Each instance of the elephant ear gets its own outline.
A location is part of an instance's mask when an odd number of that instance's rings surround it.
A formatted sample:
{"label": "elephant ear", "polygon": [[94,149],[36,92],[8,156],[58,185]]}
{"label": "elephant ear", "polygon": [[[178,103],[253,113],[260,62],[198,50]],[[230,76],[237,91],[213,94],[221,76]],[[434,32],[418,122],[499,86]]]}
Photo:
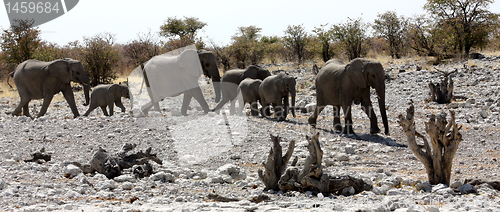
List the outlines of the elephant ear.
{"label": "elephant ear", "polygon": [[48,66],[48,70],[50,74],[50,75],[54,76],[60,80],[64,83],[70,83],[71,77],[71,72],[69,69],[67,61],[63,60],[54,60],[56,61],[52,61]]}
{"label": "elephant ear", "polygon": [[363,73],[364,65],[362,60],[356,59],[346,65],[345,70],[347,73],[347,75],[352,82],[357,86],[362,88],[366,88],[367,86],[366,80]]}
{"label": "elephant ear", "polygon": [[285,81],[282,73],[281,73],[277,75],[275,81],[276,85],[281,93],[287,92],[285,90],[285,83],[286,83]]}

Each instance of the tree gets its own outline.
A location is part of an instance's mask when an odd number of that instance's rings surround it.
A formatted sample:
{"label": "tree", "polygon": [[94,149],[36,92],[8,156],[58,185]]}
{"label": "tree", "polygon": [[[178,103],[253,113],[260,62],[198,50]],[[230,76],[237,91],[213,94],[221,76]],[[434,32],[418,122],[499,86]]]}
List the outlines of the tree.
{"label": "tree", "polygon": [[443,27],[449,27],[453,33],[454,47],[457,52],[468,55],[472,47],[481,47],[487,44],[488,34],[498,26],[497,22],[500,14],[491,13],[488,9],[489,4],[493,3],[493,0],[428,0],[424,7],[429,13],[435,16],[438,23]]}
{"label": "tree", "polygon": [[118,76],[113,72],[113,68],[117,65],[118,59],[118,49],[114,46],[115,40],[115,36],[109,33],[104,33],[88,38],[84,38],[84,44],[81,48],[81,52],[82,62],[84,66],[86,71],[89,73],[90,83],[93,86],[100,84],[108,84]]}
{"label": "tree", "polygon": [[41,40],[40,35],[41,31],[36,27],[32,27],[34,23],[34,20],[18,20],[14,20],[14,24],[8,29],[3,31],[1,38],[2,41],[0,45],[3,52],[2,57],[1,59],[8,63],[11,70],[12,70],[20,63],[26,60],[30,59],[34,59],[34,55],[36,50],[41,44]]}
{"label": "tree", "polygon": [[301,64],[306,54],[306,46],[308,43],[308,34],[305,30],[305,28],[301,25],[294,25],[292,26],[288,26],[286,30],[285,31],[285,35],[283,39],[285,47],[286,48],[290,50],[297,59],[299,64]]}
{"label": "tree", "polygon": [[350,60],[360,57],[365,54],[366,50],[365,43],[367,39],[366,30],[368,28],[368,24],[364,23],[361,18],[355,20],[348,18],[348,22],[336,25],[334,25],[332,29],[334,38],[339,41],[341,47],[346,52],[349,59]]}
{"label": "tree", "polygon": [[331,45],[333,41],[333,33],[331,29],[329,30],[325,30],[325,28],[328,24],[324,25],[321,25],[321,27],[316,27],[313,31],[316,35],[318,40],[319,40],[321,47],[321,55],[324,62],[328,61],[330,59],[334,56],[334,52],[332,47]]}
{"label": "tree", "polygon": [[171,40],[165,44],[168,50],[172,50],[192,44],[196,43],[197,47],[203,47],[204,45],[201,39],[197,39],[196,36],[199,30],[200,30],[208,24],[205,23],[198,20],[200,19],[193,17],[184,17],[184,19],[179,19],[176,17],[169,17],[164,24],[160,26],[160,35]]}
{"label": "tree", "polygon": [[391,57],[400,59],[403,53],[404,55],[404,34],[406,25],[406,21],[404,17],[398,17],[395,11],[389,11],[382,14],[378,14],[377,18],[374,22],[373,28],[375,31],[375,35],[376,35],[385,39],[389,42]]}
{"label": "tree", "polygon": [[133,40],[122,46],[123,53],[124,57],[128,59],[129,65],[138,66],[146,62],[153,57],[160,54],[160,50],[161,50],[159,41],[153,36],[151,32],[143,35],[139,34],[137,39]]}
{"label": "tree", "polygon": [[261,37],[260,33],[262,29],[252,25],[248,27],[239,27],[237,33],[231,38],[232,42],[230,49],[231,48],[235,62],[238,68],[245,68],[249,62],[251,65],[257,65],[262,59],[264,55],[264,50],[259,40]]}
{"label": "tree", "polygon": [[276,63],[278,58],[282,56],[284,54],[284,50],[283,43],[282,39],[277,36],[263,36],[259,42],[263,45],[264,53],[271,63]]}
{"label": "tree", "polygon": [[43,61],[50,61],[54,60],[68,57],[66,52],[65,49],[61,48],[58,44],[44,41],[42,41],[39,46],[34,53],[33,59],[34,58]]}

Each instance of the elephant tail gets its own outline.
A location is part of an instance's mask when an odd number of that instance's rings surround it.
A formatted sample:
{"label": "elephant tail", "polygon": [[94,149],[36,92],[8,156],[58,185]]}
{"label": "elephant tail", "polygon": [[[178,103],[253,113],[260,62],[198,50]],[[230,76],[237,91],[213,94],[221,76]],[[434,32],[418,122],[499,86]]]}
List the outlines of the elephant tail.
{"label": "elephant tail", "polygon": [[13,89],[12,85],[10,85],[9,81],[9,77],[13,77],[13,76],[15,72],[14,70],[13,72],[9,73],[8,77],[7,78],[7,83],[11,89]]}

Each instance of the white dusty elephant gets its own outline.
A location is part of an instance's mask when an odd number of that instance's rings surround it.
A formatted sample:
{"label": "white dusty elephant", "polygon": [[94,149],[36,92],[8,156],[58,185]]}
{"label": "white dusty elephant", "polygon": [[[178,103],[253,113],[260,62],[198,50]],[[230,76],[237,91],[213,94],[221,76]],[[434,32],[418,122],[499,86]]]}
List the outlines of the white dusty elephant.
{"label": "white dusty elephant", "polygon": [[239,111],[242,111],[246,102],[250,104],[251,111],[251,115],[254,116],[258,116],[259,114],[258,105],[260,100],[259,89],[260,84],[261,86],[262,80],[258,79],[255,79],[247,78],[240,82],[238,89],[241,93],[243,101],[244,102],[239,104]]}
{"label": "white dusty elephant", "polygon": [[[270,106],[272,105],[275,111],[274,117],[281,121],[286,120],[286,116],[288,115],[288,111],[291,109],[292,114],[295,118],[295,111],[296,81],[294,77],[283,73],[279,73],[278,75],[271,76],[264,79],[259,88],[260,99],[262,105],[261,112],[262,116],[266,117],[270,116]],[[289,94],[291,97],[291,108],[289,102]]]}
{"label": "white dusty elephant", "polygon": [[[130,99],[130,95],[129,88],[122,84],[102,84],[94,87],[91,96],[90,106],[84,116],[88,116],[95,108],[99,107],[102,109],[104,116],[112,116],[114,112],[114,105],[115,105],[121,108],[122,112],[126,110],[121,101],[122,97]],[[109,115],[107,111],[106,107],[110,108],[109,109]]]}
{"label": "white dusty elephant", "polygon": [[14,79],[20,98],[20,103],[12,113],[14,115],[20,115],[22,110],[24,115],[30,117],[28,103],[34,99],[43,99],[43,103],[38,115],[38,117],[42,116],[46,113],[47,109],[55,94],[62,92],[64,97],[68,103],[75,117],[79,117],[79,113],[75,103],[74,95],[71,87],[70,82],[76,82],[82,84],[84,88],[85,100],[84,106],[89,105],[89,92],[90,88],[88,75],[80,61],[67,58],[46,62],[35,60],[28,60],[23,62],[17,66],[14,72],[10,74]]}
{"label": "white dusty elephant", "polygon": [[145,114],[154,106],[159,108],[158,102],[167,97],[171,97],[184,94],[183,103],[181,109],[182,115],[187,115],[188,107],[192,97],[196,99],[206,114],[211,111],[204,97],[198,83],[198,79],[203,74],[212,78],[216,95],[216,100],[220,99],[220,79],[214,55],[210,52],[187,49],[183,51],[180,55],[173,56],[167,55],[159,55],[152,58],[144,65],[144,70],[146,82],[150,96],[152,101],[141,107],[142,112]]}
{"label": "white dusty elephant", "polygon": [[380,111],[386,135],[389,135],[389,130],[385,104],[385,71],[380,63],[371,61],[365,59],[357,58],[346,64],[337,59],[329,60],[320,70],[315,81],[317,97],[317,105],[314,112],[308,119],[309,124],[315,127],[318,116],[326,105],[333,105],[334,117],[334,129],[338,131],[343,130],[340,121],[340,108],[342,108],[345,118],[345,126],[342,133],[349,134],[354,134],[352,127],[351,104],[361,104],[364,111],[368,116],[370,120],[370,133],[375,134],[381,131],[377,125],[377,119],[372,106],[370,98],[370,87],[374,88],[377,94]]}

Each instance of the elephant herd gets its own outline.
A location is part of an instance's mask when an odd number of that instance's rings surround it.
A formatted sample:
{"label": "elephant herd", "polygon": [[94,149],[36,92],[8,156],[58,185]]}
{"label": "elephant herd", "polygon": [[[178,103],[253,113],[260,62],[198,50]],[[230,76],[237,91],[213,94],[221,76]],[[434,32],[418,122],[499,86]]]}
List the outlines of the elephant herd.
{"label": "elephant herd", "polygon": [[[245,69],[234,69],[226,71],[221,77],[217,68],[216,58],[213,53],[206,51],[185,50],[177,59],[168,59],[156,56],[146,63],[143,69],[146,82],[148,88],[153,87],[156,83],[164,87],[177,83],[184,85],[181,89],[174,89],[161,95],[155,96],[153,89],[148,90],[152,101],[141,108],[145,113],[154,106],[159,107],[157,102],[168,96],[184,95],[181,113],[186,116],[190,100],[193,96],[200,104],[205,113],[212,111],[219,113],[226,103],[230,102],[230,114],[241,114],[245,103],[249,103],[252,117],[260,114],[265,117],[271,116],[271,108],[274,108],[274,117],[279,121],[284,121],[290,111],[295,118],[296,78],[283,72],[273,76],[267,69],[253,65]],[[370,120],[370,133],[375,134],[381,132],[377,125],[377,118],[372,107],[370,96],[370,88],[374,88],[377,94],[380,111],[386,136],[389,132],[385,103],[385,71],[380,63],[358,58],[346,64],[337,59],[329,60],[319,69],[315,79],[317,103],[314,111],[308,120],[310,125],[315,126],[318,116],[326,105],[333,105],[334,129],[347,134],[354,134],[352,127],[351,104],[360,104]],[[56,93],[62,92],[75,117],[79,116],[70,82],[83,84],[85,97],[85,106],[90,105],[88,111],[83,115],[88,116],[95,108],[101,107],[105,116],[112,115],[114,105],[119,106],[125,113],[125,108],[121,102],[121,97],[130,98],[130,92],[127,86],[121,84],[101,85],[94,87],[91,99],[89,95],[90,88],[88,75],[80,62],[72,59],[60,59],[49,62],[34,60],[28,60],[18,65],[14,72],[10,74],[14,79],[21,101],[12,114],[18,116],[22,111],[25,116],[30,116],[28,104],[32,99],[43,99],[43,104],[38,116],[43,116],[46,112],[49,104]],[[212,79],[215,92],[215,101],[219,103],[210,111],[196,80],[202,74]],[[166,63],[176,63],[171,73],[181,72],[181,74],[168,75],[169,72],[156,72],[152,70],[164,69]],[[345,120],[345,128],[340,124],[340,107],[343,111]],[[238,111],[235,111],[235,100],[240,100]],[[200,65],[191,65],[194,57]],[[191,60],[182,60],[182,57],[191,58]],[[109,113],[105,110],[109,106]],[[291,105],[288,101],[291,96]],[[171,87],[180,88],[176,85]],[[189,77],[178,77],[188,75]]]}

